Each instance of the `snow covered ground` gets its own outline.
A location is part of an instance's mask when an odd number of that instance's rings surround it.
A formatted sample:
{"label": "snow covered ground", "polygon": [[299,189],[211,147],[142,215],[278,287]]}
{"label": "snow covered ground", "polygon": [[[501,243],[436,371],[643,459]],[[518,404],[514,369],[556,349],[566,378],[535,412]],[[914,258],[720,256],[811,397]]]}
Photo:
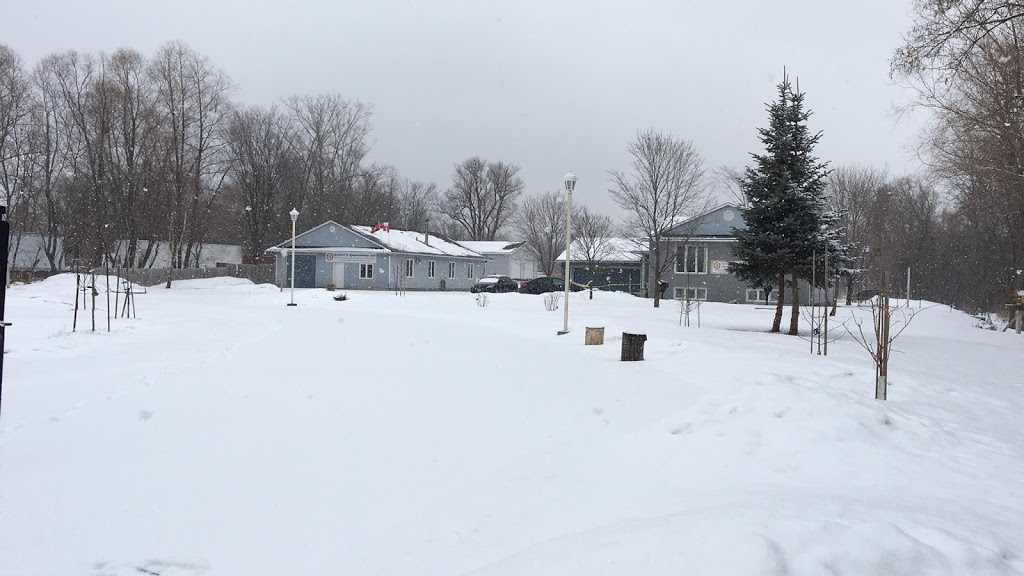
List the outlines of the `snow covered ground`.
{"label": "snow covered ground", "polygon": [[[73,277],[62,276],[8,291],[8,335],[0,434],[0,575],[270,575],[293,574],[412,575],[613,575],[1024,574],[1024,338],[975,328],[975,319],[939,306],[923,311],[895,345],[888,403],[873,401],[873,372],[868,355],[849,338],[832,344],[828,358],[811,355],[805,340],[766,333],[772,310],[711,303],[702,308],[702,327],[680,328],[675,304],[654,311],[649,302],[620,294],[572,295],[570,335],[559,337],[562,312],[545,312],[540,295],[495,294],[483,309],[466,293],[349,293],[350,301],[336,303],[326,291],[300,291],[294,308],[285,307],[287,292],[228,279],[180,282],[137,296],[138,319],[116,319],[108,335],[101,309],[98,332],[71,333]],[[622,331],[647,333],[646,362],[622,363],[618,359]],[[584,326],[606,326],[606,345],[583,347]]]}

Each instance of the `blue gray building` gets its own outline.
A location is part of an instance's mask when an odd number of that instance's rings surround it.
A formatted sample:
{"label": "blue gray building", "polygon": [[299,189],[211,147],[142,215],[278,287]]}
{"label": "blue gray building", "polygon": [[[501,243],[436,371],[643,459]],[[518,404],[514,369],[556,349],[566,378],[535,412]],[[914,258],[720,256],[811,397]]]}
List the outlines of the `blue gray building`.
{"label": "blue gray building", "polygon": [[[329,221],[296,236],[295,265],[295,287],[301,288],[373,289],[442,290],[467,290],[483,275],[486,258],[454,241],[427,233],[392,229],[373,232],[369,226],[345,225]],[[292,252],[290,238],[266,251],[275,256],[275,275],[277,286],[290,287]]]}
{"label": "blue gray building", "polygon": [[[643,256],[646,250],[646,243],[641,239],[606,237],[608,238],[592,238],[585,242],[578,239],[572,243],[572,258],[570,272],[573,282],[580,285],[592,284],[595,289],[626,292],[633,294],[644,295],[647,286],[644,280]],[[565,251],[556,258],[557,265],[556,270],[564,270]]]}
{"label": "blue gray building", "polygon": [[[671,262],[661,279],[667,283],[664,298],[702,300],[717,302],[764,303],[767,297],[774,302],[776,294],[766,295],[765,290],[752,288],[729,272],[729,263],[733,260],[732,249],[736,242],[732,232],[734,228],[745,229],[741,207],[725,203],[705,213],[682,221],[672,228],[666,236],[667,252]],[[648,276],[653,280],[653,270]]]}

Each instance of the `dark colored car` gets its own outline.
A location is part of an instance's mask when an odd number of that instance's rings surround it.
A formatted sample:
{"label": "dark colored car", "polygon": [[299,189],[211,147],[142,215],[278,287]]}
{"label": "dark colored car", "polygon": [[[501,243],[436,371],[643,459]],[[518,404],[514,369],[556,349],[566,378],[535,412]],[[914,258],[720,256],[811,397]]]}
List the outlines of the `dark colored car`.
{"label": "dark colored car", "polygon": [[479,279],[471,288],[471,293],[479,293],[483,292],[488,293],[516,292],[518,288],[517,283],[508,276],[486,276]]}
{"label": "dark colored car", "polygon": [[[524,283],[520,283],[519,292],[529,294],[543,294],[543,293],[564,291],[565,287],[563,280],[561,278],[543,277],[539,277]],[[576,285],[571,285],[571,291],[579,291],[583,289]]]}

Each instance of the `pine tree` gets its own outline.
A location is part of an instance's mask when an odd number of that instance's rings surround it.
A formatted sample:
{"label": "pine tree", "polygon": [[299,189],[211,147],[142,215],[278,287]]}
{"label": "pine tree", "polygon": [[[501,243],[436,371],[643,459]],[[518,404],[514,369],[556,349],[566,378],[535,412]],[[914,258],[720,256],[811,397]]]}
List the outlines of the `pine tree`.
{"label": "pine tree", "polygon": [[794,90],[786,76],[778,87],[778,100],[768,106],[769,126],[758,130],[765,149],[765,154],[753,154],[754,165],[747,168],[740,184],[749,201],[743,212],[747,229],[733,231],[737,241],[732,254],[740,261],[731,265],[730,270],[738,277],[755,287],[777,286],[780,293],[771,332],[780,332],[787,274],[791,280],[792,313],[789,334],[797,334],[799,319],[799,303],[798,280],[810,271],[814,253],[824,240],[821,234],[826,212],[824,197],[827,166],[812,155],[821,133],[810,134],[806,124],[811,112],[803,110],[804,94]]}

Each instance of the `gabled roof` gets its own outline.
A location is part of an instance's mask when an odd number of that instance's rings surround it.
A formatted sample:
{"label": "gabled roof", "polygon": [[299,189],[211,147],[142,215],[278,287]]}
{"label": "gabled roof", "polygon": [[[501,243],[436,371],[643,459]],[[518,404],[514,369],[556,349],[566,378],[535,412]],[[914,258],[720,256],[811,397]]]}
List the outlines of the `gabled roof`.
{"label": "gabled roof", "polygon": [[[351,229],[351,227],[340,224],[333,220],[328,220],[321,224],[297,234],[295,237],[296,242],[303,238],[316,232],[323,228],[330,226],[341,228]],[[291,248],[292,239],[289,238],[267,250],[268,251],[277,251],[274,249]],[[372,237],[368,238],[382,249],[385,247]],[[328,246],[321,246],[324,248],[331,248]]]}
{"label": "gabled roof", "polygon": [[495,241],[460,241],[459,244],[480,254],[487,255],[510,254],[525,245],[525,242]]}
{"label": "gabled roof", "polygon": [[[329,220],[296,236],[296,241],[316,233],[326,227],[330,227],[330,235],[323,235],[328,238],[342,230],[366,246],[353,248],[349,246],[333,246],[329,243],[321,245],[323,238],[317,239],[317,245],[296,246],[299,251],[329,251],[333,250],[417,254],[427,256],[444,256],[485,260],[480,254],[446,238],[413,231],[408,231],[391,228],[389,232],[380,231],[373,233],[370,226],[340,224],[334,220]],[[290,249],[292,238],[266,250],[268,252],[279,252]]]}
{"label": "gabled roof", "polygon": [[[745,223],[742,216],[742,207],[732,203],[723,203],[707,211],[695,216],[681,220],[677,223],[667,232],[665,236],[723,238],[732,237],[732,227],[745,228]],[[721,214],[721,219],[717,216]]]}
{"label": "gabled roof", "polygon": [[352,225],[348,228],[380,244],[387,249],[394,252],[484,259],[482,255],[454,241],[441,237],[420,232],[400,230],[392,228],[389,232],[380,231],[373,233],[370,226]]}
{"label": "gabled roof", "polygon": [[[646,240],[642,239],[618,238],[610,237],[603,239],[599,245],[597,261],[621,263],[628,262],[640,262],[646,250],[645,246]],[[586,250],[577,239],[571,246],[573,262],[587,260]],[[555,260],[561,262],[565,262],[565,250]]]}

